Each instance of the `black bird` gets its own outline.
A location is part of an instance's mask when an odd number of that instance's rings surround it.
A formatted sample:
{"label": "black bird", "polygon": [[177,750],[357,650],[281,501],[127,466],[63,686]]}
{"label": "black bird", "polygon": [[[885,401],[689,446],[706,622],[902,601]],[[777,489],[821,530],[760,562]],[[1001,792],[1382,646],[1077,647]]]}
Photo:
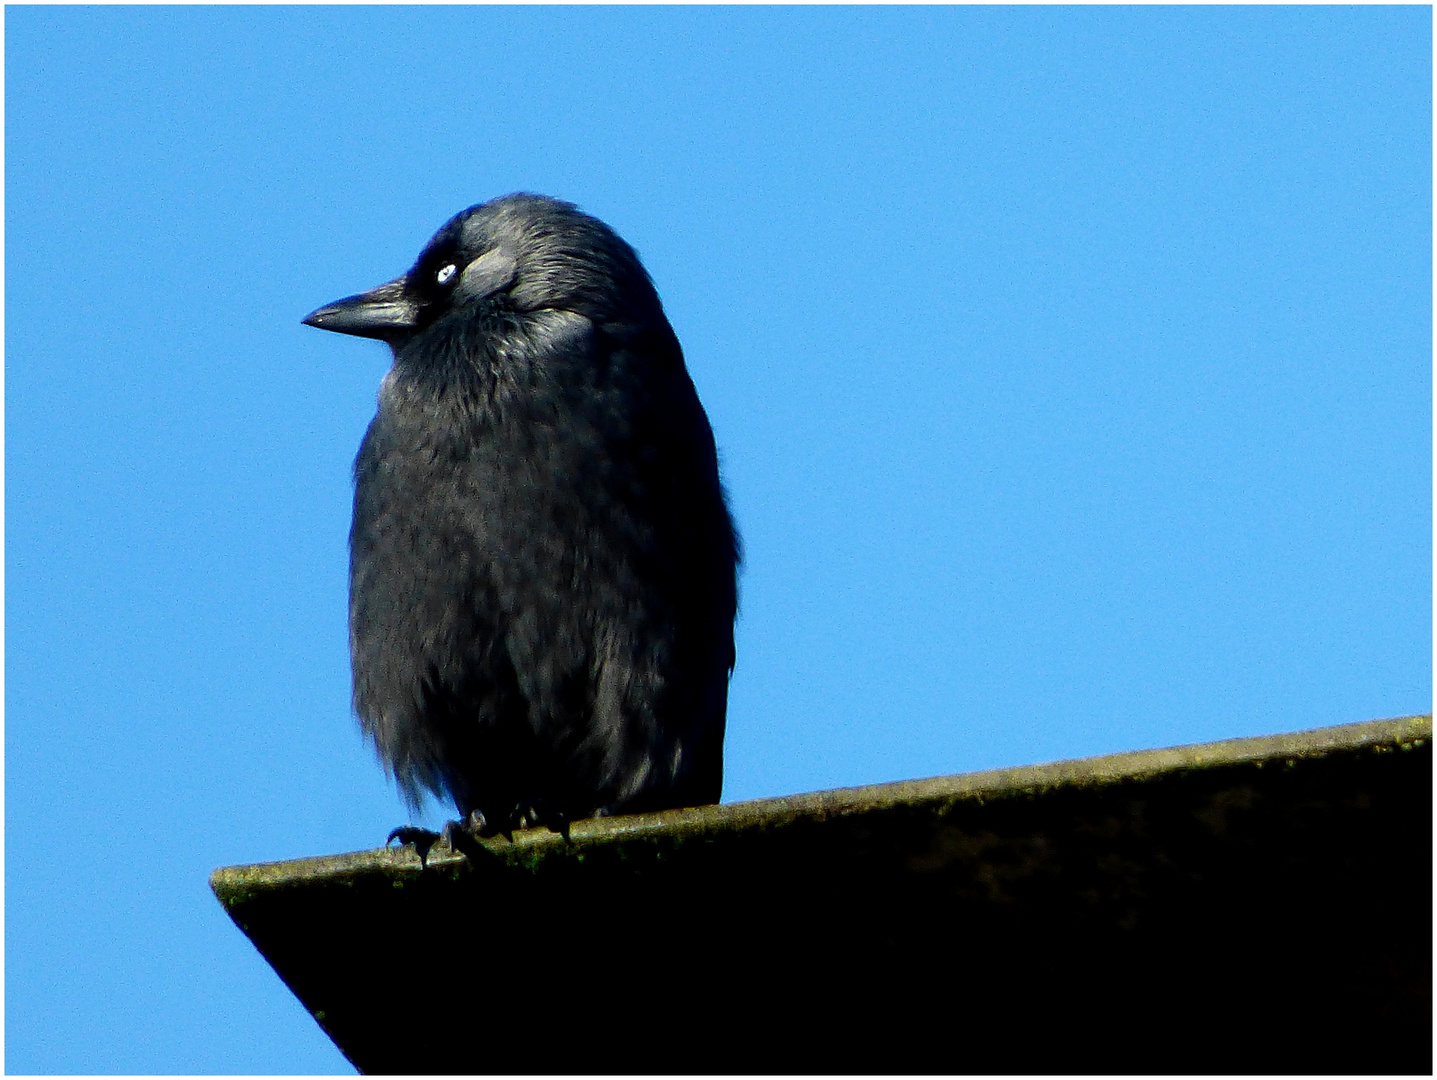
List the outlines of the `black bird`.
{"label": "black bird", "polygon": [[471,207],[444,224],[403,277],[310,313],[306,325],[386,341],[395,356],[356,460],[350,568],[350,631],[354,710],[412,809],[429,793],[451,800],[470,828],[485,834],[540,822],[563,828],[574,818],[714,803],[720,796],[728,682],[735,660],[733,635],[739,543],[720,482],[714,438],[655,288],[634,250],[606,225],[565,201],[516,193]]}

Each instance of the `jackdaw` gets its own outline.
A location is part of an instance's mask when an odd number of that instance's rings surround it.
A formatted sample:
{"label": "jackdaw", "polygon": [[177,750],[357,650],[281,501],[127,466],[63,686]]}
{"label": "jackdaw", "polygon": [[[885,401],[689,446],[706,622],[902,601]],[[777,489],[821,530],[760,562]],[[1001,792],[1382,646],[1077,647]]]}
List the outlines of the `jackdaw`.
{"label": "jackdaw", "polygon": [[485,835],[539,822],[566,829],[570,819],[714,803],[720,796],[728,682],[733,669],[739,541],[719,478],[714,437],[651,279],[633,249],[606,225],[565,201],[516,193],[471,207],[444,224],[404,276],[309,314],[306,325],[388,342],[394,363],[379,387],[378,409],[355,459],[349,611],[354,710],[412,810],[429,794],[450,799],[470,828]]}

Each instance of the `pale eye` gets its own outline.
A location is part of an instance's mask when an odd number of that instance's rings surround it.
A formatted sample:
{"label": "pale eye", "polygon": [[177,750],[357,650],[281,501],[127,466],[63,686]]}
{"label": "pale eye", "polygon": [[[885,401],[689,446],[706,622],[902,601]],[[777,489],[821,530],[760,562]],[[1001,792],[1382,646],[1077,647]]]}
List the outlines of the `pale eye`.
{"label": "pale eye", "polygon": [[446,264],[436,273],[436,282],[441,285],[445,284],[453,277],[456,272],[457,267],[453,264]]}

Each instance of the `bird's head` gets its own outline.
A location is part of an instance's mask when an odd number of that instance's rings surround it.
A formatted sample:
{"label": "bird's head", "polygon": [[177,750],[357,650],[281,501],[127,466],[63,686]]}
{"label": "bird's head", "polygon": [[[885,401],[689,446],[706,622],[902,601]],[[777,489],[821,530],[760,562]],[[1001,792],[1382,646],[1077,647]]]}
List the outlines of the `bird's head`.
{"label": "bird's head", "polygon": [[385,340],[397,349],[409,338],[450,317],[467,319],[491,310],[520,314],[548,310],[573,312],[599,324],[663,316],[657,295],[634,250],[607,226],[568,203],[538,195],[513,194],[474,206],[453,217],[433,236],[407,274],[367,291],[322,307],[304,318],[303,323],[331,331]]}

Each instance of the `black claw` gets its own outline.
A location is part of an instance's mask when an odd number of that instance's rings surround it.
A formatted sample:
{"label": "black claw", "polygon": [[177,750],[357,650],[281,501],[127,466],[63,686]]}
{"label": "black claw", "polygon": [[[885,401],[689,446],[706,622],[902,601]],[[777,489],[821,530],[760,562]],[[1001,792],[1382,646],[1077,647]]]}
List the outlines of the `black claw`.
{"label": "black claw", "polygon": [[427,857],[434,844],[441,838],[441,834],[417,826],[401,826],[392,830],[386,841],[386,846],[398,838],[402,845],[413,845],[421,861],[421,869],[427,868]]}
{"label": "black claw", "polygon": [[[487,853],[476,837],[483,834],[473,829],[473,816],[468,824],[452,821],[446,824],[443,836],[450,849],[461,853],[473,864]],[[484,820],[480,814],[480,823]]]}
{"label": "black claw", "polygon": [[519,802],[499,829],[490,826],[484,814],[478,809],[472,810],[465,822],[448,821],[441,833],[415,826],[400,826],[391,831],[386,841],[387,845],[397,840],[403,845],[413,845],[421,861],[421,869],[427,868],[427,860],[435,844],[442,839],[450,850],[461,853],[472,862],[492,856],[480,842],[480,838],[501,834],[512,843],[514,831],[542,826],[560,834],[568,841],[570,824],[566,815],[541,799],[532,799]]}

